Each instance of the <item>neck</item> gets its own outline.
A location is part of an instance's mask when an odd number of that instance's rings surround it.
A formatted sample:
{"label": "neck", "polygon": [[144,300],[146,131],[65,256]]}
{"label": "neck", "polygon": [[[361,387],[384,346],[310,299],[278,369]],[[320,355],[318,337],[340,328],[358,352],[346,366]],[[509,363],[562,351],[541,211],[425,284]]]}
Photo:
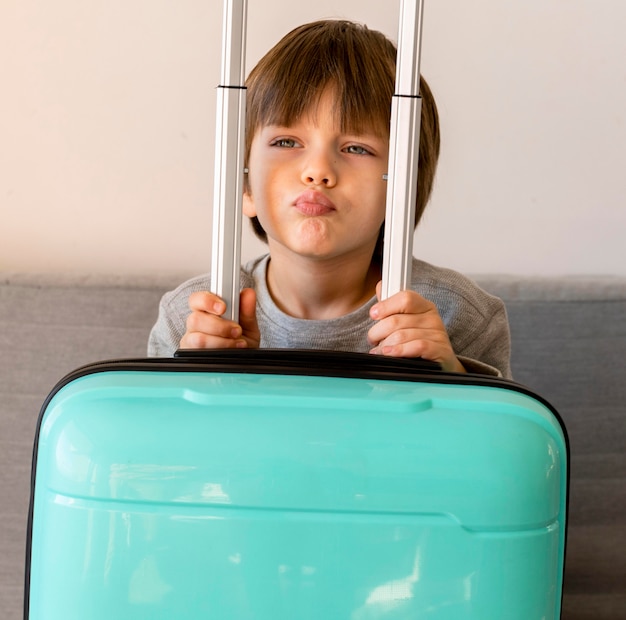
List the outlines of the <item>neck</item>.
{"label": "neck", "polygon": [[317,261],[293,255],[286,261],[278,252],[272,252],[267,273],[267,283],[270,294],[277,305],[283,312],[297,318],[313,320],[331,319],[340,317],[355,311],[375,295],[375,287],[381,276],[380,268],[371,262],[371,256],[366,255],[356,260],[352,258],[325,259]]}

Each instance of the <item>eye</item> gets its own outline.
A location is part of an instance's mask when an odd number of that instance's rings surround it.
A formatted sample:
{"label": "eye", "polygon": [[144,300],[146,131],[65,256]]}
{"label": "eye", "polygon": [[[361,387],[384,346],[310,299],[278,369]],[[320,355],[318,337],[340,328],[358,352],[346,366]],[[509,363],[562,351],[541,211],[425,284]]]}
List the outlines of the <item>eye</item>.
{"label": "eye", "polygon": [[290,138],[277,138],[270,143],[270,146],[275,146],[281,148],[295,148],[299,145],[294,139]]}
{"label": "eye", "polygon": [[362,146],[358,145],[350,145],[344,148],[347,153],[357,155],[368,155],[373,154],[369,150]]}

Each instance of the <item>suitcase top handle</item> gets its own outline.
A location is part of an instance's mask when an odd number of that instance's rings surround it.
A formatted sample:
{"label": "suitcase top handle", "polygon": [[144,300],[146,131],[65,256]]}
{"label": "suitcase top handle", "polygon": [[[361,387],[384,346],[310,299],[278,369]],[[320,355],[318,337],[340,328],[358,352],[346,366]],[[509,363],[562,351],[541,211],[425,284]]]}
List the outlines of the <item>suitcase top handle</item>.
{"label": "suitcase top handle", "polygon": [[[237,321],[239,314],[242,203],[244,176],[245,96],[245,53],[247,10],[247,0],[224,0],[221,82],[217,90],[217,103],[211,275],[212,292],[223,298],[227,306],[225,317]],[[389,165],[384,236],[382,297],[386,298],[408,287],[411,273],[421,113],[421,98],[419,94],[421,41],[423,14],[423,0],[401,0],[400,10],[395,94],[392,100],[390,132]]]}

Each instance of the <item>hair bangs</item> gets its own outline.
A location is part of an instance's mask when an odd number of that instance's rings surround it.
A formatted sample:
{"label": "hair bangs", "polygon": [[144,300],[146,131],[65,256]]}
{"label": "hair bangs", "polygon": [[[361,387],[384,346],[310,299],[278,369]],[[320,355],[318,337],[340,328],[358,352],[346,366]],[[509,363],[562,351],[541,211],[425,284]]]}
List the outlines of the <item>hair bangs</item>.
{"label": "hair bangs", "polygon": [[270,52],[262,62],[264,66],[249,75],[248,90],[252,94],[247,106],[251,111],[248,126],[249,131],[264,125],[291,125],[316,106],[327,88],[334,89],[337,96],[339,120],[342,131],[357,133],[372,132],[383,136],[388,133],[395,74],[395,47],[381,34],[350,22],[336,21],[321,23],[319,28],[297,29],[284,38],[281,45]]}

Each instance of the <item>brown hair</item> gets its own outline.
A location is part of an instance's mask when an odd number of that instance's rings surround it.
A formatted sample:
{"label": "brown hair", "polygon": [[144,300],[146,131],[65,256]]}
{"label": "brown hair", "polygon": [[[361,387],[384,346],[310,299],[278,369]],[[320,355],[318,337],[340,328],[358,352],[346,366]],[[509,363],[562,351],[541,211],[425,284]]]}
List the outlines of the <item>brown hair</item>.
{"label": "brown hair", "polygon": [[[342,131],[353,133],[372,131],[383,136],[389,136],[391,104],[395,83],[396,47],[384,34],[353,22],[341,20],[323,20],[300,26],[286,35],[262,58],[249,75],[247,81],[245,164],[247,166],[252,140],[258,128],[270,124],[289,125],[296,121],[318,101],[328,86],[333,86],[337,95]],[[430,196],[434,180],[439,152],[440,140],[437,108],[431,91],[424,79],[420,77],[420,92],[422,102],[418,181],[415,222],[417,226]],[[256,217],[251,220],[256,234],[265,241],[268,237]]]}

